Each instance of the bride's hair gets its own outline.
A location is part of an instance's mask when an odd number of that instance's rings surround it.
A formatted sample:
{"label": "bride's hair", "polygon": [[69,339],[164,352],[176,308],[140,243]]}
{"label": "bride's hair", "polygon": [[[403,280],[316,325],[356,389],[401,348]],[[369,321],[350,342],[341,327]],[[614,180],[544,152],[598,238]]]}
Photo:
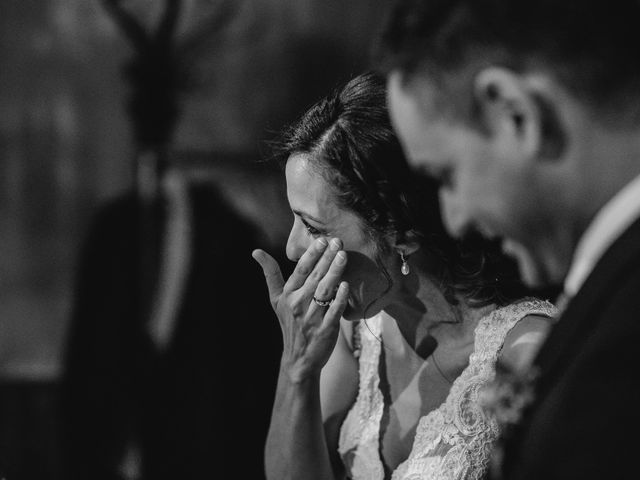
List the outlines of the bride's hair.
{"label": "bride's hair", "polygon": [[[391,126],[386,105],[385,78],[373,73],[366,73],[355,78],[314,105],[295,123],[285,130],[275,147],[276,156],[283,165],[292,154],[309,153],[313,165],[331,187],[339,205],[359,216],[367,232],[378,247],[379,254],[388,254],[391,249],[387,238],[395,238],[399,241],[413,238],[419,242],[429,261],[428,273],[440,284],[447,299],[454,304],[459,295],[471,306],[483,306],[491,303],[504,304],[526,295],[525,288],[519,279],[516,264],[503,255],[498,246],[479,237],[460,241],[453,238],[446,232],[440,214],[437,186],[434,181],[410,171],[399,143]],[[390,282],[390,277],[379,260],[380,266]]]}

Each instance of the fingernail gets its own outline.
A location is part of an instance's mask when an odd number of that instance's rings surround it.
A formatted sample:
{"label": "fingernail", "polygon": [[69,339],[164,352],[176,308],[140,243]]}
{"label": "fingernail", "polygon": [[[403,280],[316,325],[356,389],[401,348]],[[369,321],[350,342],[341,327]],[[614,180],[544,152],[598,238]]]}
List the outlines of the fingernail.
{"label": "fingernail", "polygon": [[339,239],[334,238],[333,240],[332,238],[330,245],[330,249],[335,251],[339,250],[341,245],[339,244],[341,243]]}
{"label": "fingernail", "polygon": [[336,263],[339,265],[343,265],[346,261],[346,254],[344,251],[340,251],[336,256]]}
{"label": "fingernail", "polygon": [[322,238],[318,238],[317,243],[317,248],[320,249],[324,249],[327,245],[327,241],[326,239],[321,237]]}

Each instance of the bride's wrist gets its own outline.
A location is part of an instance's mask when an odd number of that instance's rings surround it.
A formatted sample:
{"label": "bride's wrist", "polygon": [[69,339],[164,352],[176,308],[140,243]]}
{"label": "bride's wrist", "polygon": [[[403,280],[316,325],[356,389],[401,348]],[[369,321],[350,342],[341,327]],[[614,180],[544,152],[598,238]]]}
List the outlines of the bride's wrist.
{"label": "bride's wrist", "polygon": [[292,386],[301,387],[316,383],[319,383],[320,373],[320,369],[313,368],[309,365],[304,365],[297,361],[291,362],[284,358],[282,358],[280,366],[280,375],[286,382]]}

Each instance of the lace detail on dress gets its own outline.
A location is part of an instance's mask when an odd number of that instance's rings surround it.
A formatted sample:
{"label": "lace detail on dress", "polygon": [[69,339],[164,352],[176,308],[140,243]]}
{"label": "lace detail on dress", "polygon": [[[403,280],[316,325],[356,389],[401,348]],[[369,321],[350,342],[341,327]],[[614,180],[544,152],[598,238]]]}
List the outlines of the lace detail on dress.
{"label": "lace detail on dress", "polygon": [[[525,316],[535,314],[553,317],[556,309],[550,303],[537,300],[528,300],[498,309],[481,319],[475,331],[474,350],[470,357],[469,364],[453,384],[445,402],[439,407],[420,419],[410,455],[393,473],[392,480],[475,480],[482,477],[487,467],[492,446],[499,433],[496,421],[485,414],[479,402],[480,390],[495,377],[495,365],[506,336],[516,323]],[[381,344],[364,326],[365,330],[361,330],[362,350],[360,357],[360,379],[359,394],[342,427],[339,444],[339,450],[349,474],[354,480],[384,480],[384,471],[379,451],[379,435],[380,421],[384,407],[382,394],[379,390],[378,366]],[[378,316],[367,322],[376,337],[380,337],[382,319]]]}
{"label": "lace detail on dress", "polygon": [[[344,421],[340,432],[339,445],[339,452],[348,471],[354,480],[358,478],[376,480],[382,480],[384,476],[384,469],[379,454],[379,430],[384,408],[384,399],[379,387],[380,379],[378,373],[380,353],[382,345],[381,338],[381,325],[382,315],[378,314],[373,318],[359,322],[357,326],[360,346],[359,365],[359,391],[357,399]],[[349,424],[349,428],[344,427]]]}

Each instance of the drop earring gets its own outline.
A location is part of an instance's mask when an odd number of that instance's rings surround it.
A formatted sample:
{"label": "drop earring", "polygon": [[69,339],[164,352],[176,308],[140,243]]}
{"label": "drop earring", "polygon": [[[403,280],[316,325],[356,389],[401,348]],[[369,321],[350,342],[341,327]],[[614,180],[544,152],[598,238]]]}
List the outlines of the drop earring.
{"label": "drop earring", "polygon": [[407,262],[403,252],[400,252],[401,262],[402,260],[401,271],[402,275],[407,276],[410,272],[410,268]]}

